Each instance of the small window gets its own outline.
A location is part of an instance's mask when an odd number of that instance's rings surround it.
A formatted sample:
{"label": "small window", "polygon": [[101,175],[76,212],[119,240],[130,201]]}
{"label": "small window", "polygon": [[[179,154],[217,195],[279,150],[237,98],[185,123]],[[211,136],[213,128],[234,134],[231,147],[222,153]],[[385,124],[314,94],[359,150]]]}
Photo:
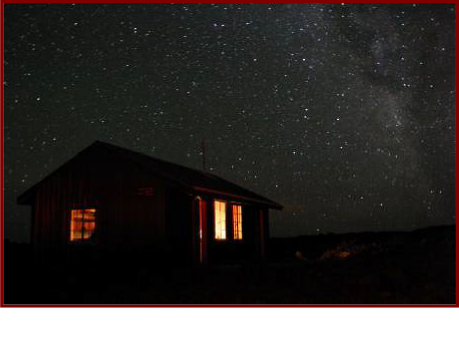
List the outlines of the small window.
{"label": "small window", "polygon": [[220,240],[225,240],[226,238],[226,202],[216,200],[215,202],[214,200],[215,232],[215,239]]}
{"label": "small window", "polygon": [[72,242],[79,242],[91,239],[94,233],[96,225],[95,217],[96,209],[72,209],[71,212],[70,240]]}
{"label": "small window", "polygon": [[234,205],[232,206],[233,216],[233,236],[234,240],[242,240],[242,206],[240,205]]}

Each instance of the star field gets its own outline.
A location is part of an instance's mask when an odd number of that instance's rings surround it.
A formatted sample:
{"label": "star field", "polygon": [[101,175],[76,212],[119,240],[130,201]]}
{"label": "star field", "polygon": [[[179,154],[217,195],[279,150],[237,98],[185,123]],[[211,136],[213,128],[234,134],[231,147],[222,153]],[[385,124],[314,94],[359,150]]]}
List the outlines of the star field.
{"label": "star field", "polygon": [[455,223],[455,5],[395,4],[389,5],[344,4],[6,4],[4,14],[4,139],[5,237],[26,240],[30,209],[15,204],[17,196],[97,139],[195,168],[201,168],[200,143],[205,138],[208,170],[283,204],[283,212],[271,212],[271,233],[277,236],[370,230],[411,229],[433,225]]}

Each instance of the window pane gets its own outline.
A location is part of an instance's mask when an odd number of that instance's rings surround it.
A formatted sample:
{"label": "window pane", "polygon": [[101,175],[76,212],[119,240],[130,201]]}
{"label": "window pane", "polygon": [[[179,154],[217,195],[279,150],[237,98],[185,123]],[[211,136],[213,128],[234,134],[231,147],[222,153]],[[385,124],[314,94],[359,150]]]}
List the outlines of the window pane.
{"label": "window pane", "polygon": [[216,201],[214,202],[215,230],[215,239],[226,239],[226,202]]}
{"label": "window pane", "polygon": [[83,210],[72,210],[72,219],[77,220],[77,219],[81,219],[83,214]]}
{"label": "window pane", "polygon": [[83,239],[88,239],[93,235],[95,228],[95,222],[86,222],[84,223],[83,234]]}
{"label": "window pane", "polygon": [[76,241],[81,239],[82,237],[82,222],[77,220],[72,220],[71,223],[71,235],[70,240],[72,241]]}
{"label": "window pane", "polygon": [[85,221],[95,221],[95,214],[96,210],[94,209],[87,209],[83,210],[83,217]]}
{"label": "window pane", "polygon": [[234,240],[242,240],[242,206],[238,205],[233,205],[233,236]]}

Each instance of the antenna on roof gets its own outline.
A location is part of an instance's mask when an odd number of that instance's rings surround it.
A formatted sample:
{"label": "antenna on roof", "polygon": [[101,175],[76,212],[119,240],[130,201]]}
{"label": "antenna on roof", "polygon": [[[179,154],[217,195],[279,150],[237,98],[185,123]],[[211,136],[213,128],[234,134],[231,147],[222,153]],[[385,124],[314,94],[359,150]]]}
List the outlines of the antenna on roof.
{"label": "antenna on roof", "polygon": [[205,147],[205,139],[203,138],[201,142],[201,153],[202,157],[203,171],[207,170],[206,169],[206,164]]}

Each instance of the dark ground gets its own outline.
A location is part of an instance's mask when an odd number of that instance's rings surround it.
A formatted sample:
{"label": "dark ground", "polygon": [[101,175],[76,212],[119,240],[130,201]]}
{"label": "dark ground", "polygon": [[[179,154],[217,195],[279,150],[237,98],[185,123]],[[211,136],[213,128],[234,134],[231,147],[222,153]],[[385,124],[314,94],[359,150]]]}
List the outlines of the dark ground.
{"label": "dark ground", "polygon": [[93,253],[82,258],[62,259],[37,263],[30,245],[5,242],[4,304],[11,304],[455,304],[456,297],[455,270],[456,257],[455,226],[429,228],[412,232],[367,233],[339,235],[312,236],[284,239],[272,239],[267,247],[268,259],[267,263],[253,263],[218,265],[203,269],[159,267],[159,263],[144,263],[136,261],[128,265],[126,257],[101,264],[100,257]]}

